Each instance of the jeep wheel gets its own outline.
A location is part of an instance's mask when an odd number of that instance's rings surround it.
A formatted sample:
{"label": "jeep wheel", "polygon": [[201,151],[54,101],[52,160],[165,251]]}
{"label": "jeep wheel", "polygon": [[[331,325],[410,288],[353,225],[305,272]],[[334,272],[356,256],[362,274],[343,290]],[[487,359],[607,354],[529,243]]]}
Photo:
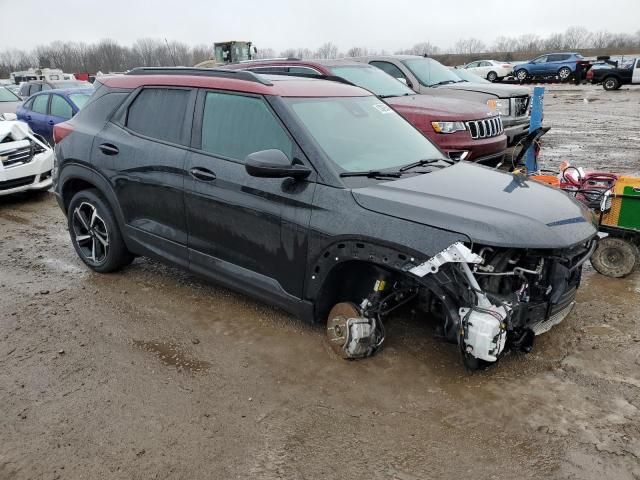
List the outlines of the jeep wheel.
{"label": "jeep wheel", "polygon": [[491,82],[495,82],[497,80],[498,76],[496,72],[492,71],[487,74],[487,80]]}
{"label": "jeep wheel", "polygon": [[115,271],[131,263],[133,256],[127,250],[113,214],[106,201],[100,196],[96,190],[91,189],[78,192],[71,200],[68,210],[68,226],[72,242],[75,249],[82,261],[95,271],[102,273]]}
{"label": "jeep wheel", "polygon": [[567,80],[570,77],[571,73],[572,73],[570,68],[566,67],[562,67],[558,72],[558,77],[563,81]]}
{"label": "jeep wheel", "polygon": [[603,85],[604,89],[608,91],[615,90],[620,86],[618,79],[614,77],[609,77],[604,80]]}
{"label": "jeep wheel", "polygon": [[597,248],[591,258],[591,262],[596,271],[606,276],[618,278],[623,277],[631,273],[634,269],[637,262],[640,262],[640,253],[637,246],[627,240],[610,236],[600,240]]}
{"label": "jeep wheel", "polygon": [[519,81],[523,82],[524,81],[528,78],[528,74],[526,70],[522,69],[521,69],[516,72],[516,77]]}

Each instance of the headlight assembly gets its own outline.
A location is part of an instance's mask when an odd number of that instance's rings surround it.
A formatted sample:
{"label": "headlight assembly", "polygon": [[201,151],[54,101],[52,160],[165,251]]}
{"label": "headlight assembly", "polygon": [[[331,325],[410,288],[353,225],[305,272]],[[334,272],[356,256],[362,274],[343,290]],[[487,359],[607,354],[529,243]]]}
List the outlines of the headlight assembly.
{"label": "headlight assembly", "polygon": [[504,116],[509,116],[510,112],[510,103],[509,99],[490,99],[487,101],[487,105],[489,108],[498,112]]}
{"label": "headlight assembly", "polygon": [[451,122],[435,121],[431,123],[433,128],[436,133],[443,133],[448,134],[453,133],[459,131],[466,131],[466,126],[464,122]]}

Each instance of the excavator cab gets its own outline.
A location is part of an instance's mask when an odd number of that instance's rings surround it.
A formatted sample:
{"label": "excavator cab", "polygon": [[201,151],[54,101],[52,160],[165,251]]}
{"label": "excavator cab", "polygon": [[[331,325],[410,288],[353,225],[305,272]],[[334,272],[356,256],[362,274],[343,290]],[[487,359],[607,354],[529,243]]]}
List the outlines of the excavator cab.
{"label": "excavator cab", "polygon": [[237,62],[251,60],[256,52],[255,46],[252,50],[252,42],[238,41],[231,41],[227,42],[214,43],[214,59],[217,64],[224,64],[235,63]]}

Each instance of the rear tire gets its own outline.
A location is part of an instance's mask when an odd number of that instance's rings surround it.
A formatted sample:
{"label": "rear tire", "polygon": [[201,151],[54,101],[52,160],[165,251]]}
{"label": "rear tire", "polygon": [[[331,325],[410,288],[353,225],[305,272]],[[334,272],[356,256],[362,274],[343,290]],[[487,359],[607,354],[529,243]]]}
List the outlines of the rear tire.
{"label": "rear tire", "polygon": [[603,275],[616,278],[624,277],[633,271],[637,263],[640,263],[640,252],[637,246],[626,239],[609,236],[600,240],[597,248],[591,258],[591,262],[596,271]]}
{"label": "rear tire", "polygon": [[491,82],[495,82],[497,80],[498,76],[496,72],[492,71],[490,71],[487,75],[487,80]]}
{"label": "rear tire", "polygon": [[67,215],[69,231],[73,245],[80,259],[93,270],[100,273],[106,273],[116,271],[131,263],[134,257],[127,249],[112,210],[108,204],[96,189],[81,190],[74,195],[69,205]]}
{"label": "rear tire", "polygon": [[608,91],[615,90],[619,88],[620,84],[619,80],[615,77],[608,77],[604,79],[603,84],[603,88]]}
{"label": "rear tire", "polygon": [[571,69],[568,67],[563,67],[559,69],[558,74],[558,76],[562,82],[568,80],[572,73]]}

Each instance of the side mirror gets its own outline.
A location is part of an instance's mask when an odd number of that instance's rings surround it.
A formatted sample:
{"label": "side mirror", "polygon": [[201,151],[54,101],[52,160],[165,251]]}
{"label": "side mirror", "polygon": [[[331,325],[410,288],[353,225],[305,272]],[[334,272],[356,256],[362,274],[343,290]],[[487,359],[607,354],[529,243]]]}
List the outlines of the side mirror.
{"label": "side mirror", "polygon": [[248,174],[255,177],[272,178],[286,178],[290,177],[298,179],[302,179],[308,177],[312,172],[310,168],[300,164],[295,164],[280,150],[272,149],[250,153],[245,160],[245,168]]}

